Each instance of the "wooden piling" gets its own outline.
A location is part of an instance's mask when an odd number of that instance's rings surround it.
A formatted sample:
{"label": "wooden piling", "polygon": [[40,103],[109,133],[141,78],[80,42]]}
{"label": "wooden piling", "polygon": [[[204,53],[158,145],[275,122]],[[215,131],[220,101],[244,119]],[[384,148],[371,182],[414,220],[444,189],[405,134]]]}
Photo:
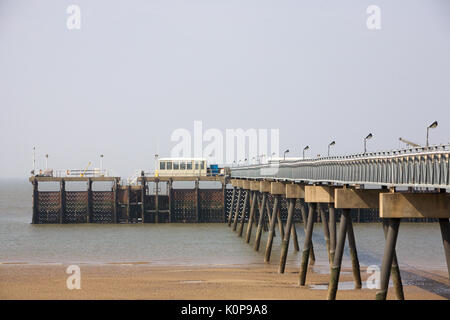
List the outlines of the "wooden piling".
{"label": "wooden piling", "polygon": [[33,207],[32,218],[32,224],[38,224],[39,222],[39,200],[38,181],[35,179],[33,179],[32,182],[33,188],[32,203]]}
{"label": "wooden piling", "polygon": [[282,243],[280,261],[278,272],[282,274],[283,273],[284,273],[289,246],[289,242],[291,235],[291,233],[293,217],[295,206],[296,198],[291,198],[293,199],[287,199],[288,203],[288,215],[286,223],[286,228],[284,236]]}
{"label": "wooden piling", "polygon": [[255,213],[256,209],[257,201],[257,192],[255,191],[253,191],[252,197],[250,210],[248,224],[246,234],[246,243],[249,243],[250,241],[253,223]]}
{"label": "wooden piling", "polygon": [[275,195],[271,221],[269,231],[268,239],[266,247],[264,262],[269,262],[270,260],[271,253],[273,242],[274,233],[276,221],[276,216],[279,208],[280,200],[280,195]]}
{"label": "wooden piling", "polygon": [[60,205],[59,218],[59,222],[60,224],[64,223],[64,221],[66,210],[66,196],[65,183],[64,179],[61,179],[60,184]]}
{"label": "wooden piling", "polygon": [[[285,238],[284,237],[285,232],[283,224],[281,217],[281,203],[279,203],[277,213],[277,221],[279,229],[281,239]],[[282,200],[280,196],[279,202],[283,201]]]}
{"label": "wooden piling", "polygon": [[226,220],[226,191],[227,193],[226,186],[226,179],[224,176],[224,180],[222,182],[222,221],[225,222]]}
{"label": "wooden piling", "polygon": [[[395,247],[394,249],[392,261],[391,272],[393,283],[394,290],[397,298],[399,300],[404,300],[404,294],[401,276],[397,258]],[[388,221],[385,220],[387,219],[383,219],[383,230],[385,239],[386,239],[388,231]]]}
{"label": "wooden piling", "polygon": [[299,245],[297,233],[294,221],[292,221],[292,229],[291,227],[292,238],[294,245],[294,250],[298,252],[300,250]]}
{"label": "wooden piling", "polygon": [[240,225],[238,231],[238,236],[241,237],[242,237],[244,225],[245,223],[246,213],[250,195],[251,191],[247,189],[246,191],[245,189],[245,194],[244,198],[243,209],[241,214]]}
{"label": "wooden piling", "polygon": [[87,185],[87,223],[88,223],[92,222],[93,206],[92,186],[92,179],[88,178]]}
{"label": "wooden piling", "polygon": [[350,214],[350,209],[343,209],[342,212],[340,224],[339,229],[339,233],[337,241],[335,253],[331,270],[330,277],[327,300],[335,300],[337,291],[341,267],[342,263],[342,259],[345,243],[346,233],[347,235],[348,220],[351,219]]}
{"label": "wooden piling", "polygon": [[[155,196],[154,200],[155,208],[155,215],[154,219],[155,223],[159,223],[159,179],[155,179]],[[197,198],[197,203],[198,201],[198,195],[196,192]],[[196,205],[196,209],[198,206],[199,205]],[[198,223],[198,218],[197,220]],[[196,216],[198,217],[198,215]]]}
{"label": "wooden piling", "polygon": [[[300,209],[301,211],[304,229],[305,235],[306,233],[308,217],[306,213],[306,203],[303,201],[302,201]],[[311,243],[310,254],[309,258],[309,262],[311,265],[315,263],[315,256],[313,243]]]}
{"label": "wooden piling", "polygon": [[235,213],[232,230],[235,231],[236,231],[237,227],[238,218],[240,210],[240,200],[242,195],[243,189],[239,187],[237,200],[236,204]]}
{"label": "wooden piling", "polygon": [[173,182],[172,179],[169,179],[168,183],[167,181],[168,191],[168,203],[169,211],[168,215],[169,223],[173,222],[172,221],[172,209],[173,185],[172,186]]}
{"label": "wooden piling", "polygon": [[235,200],[236,190],[237,188],[233,186],[232,196],[229,210],[228,221],[228,226],[231,227],[233,213],[234,211]]}
{"label": "wooden piling", "polygon": [[334,205],[331,203],[328,204],[329,218],[330,239],[330,249],[331,263],[333,263],[335,254],[337,237],[336,232],[336,217]]}
{"label": "wooden piling", "polygon": [[306,277],[310,252],[311,248],[314,223],[316,216],[317,203],[309,203],[309,211],[307,223],[307,228],[305,236],[304,246],[300,268],[299,277],[299,285],[304,286],[306,281]]}
{"label": "wooden piling", "polygon": [[131,187],[129,184],[127,187],[127,198],[126,215],[127,215],[126,219],[126,223],[128,223],[130,222],[131,204]]}
{"label": "wooden piling", "polygon": [[118,181],[116,180],[114,181],[113,190],[113,218],[112,216],[113,223],[118,223],[117,206],[118,208],[118,191],[117,193],[118,187]]}
{"label": "wooden piling", "polygon": [[347,225],[348,241],[350,254],[352,265],[352,270],[355,283],[355,289],[360,289],[362,288],[362,284],[360,271],[360,267],[356,246],[356,242],[354,234],[351,215],[350,214],[347,220]]}
{"label": "wooden piling", "polygon": [[439,221],[443,244],[446,260],[448,271],[448,275],[450,279],[450,226],[449,219],[447,218],[440,218]]}
{"label": "wooden piling", "polygon": [[261,204],[259,211],[259,218],[257,230],[255,240],[254,250],[259,252],[260,243],[262,232],[264,226],[266,210],[267,194],[266,192],[263,192]]}
{"label": "wooden piling", "polygon": [[318,206],[318,210],[320,213],[323,230],[324,234],[324,238],[326,242],[326,244],[328,259],[330,265],[331,267],[332,262],[331,258],[330,245],[330,234],[328,222],[325,211],[323,207],[319,202],[317,205]]}
{"label": "wooden piling", "polygon": [[144,172],[142,170],[141,175],[141,214],[141,219],[142,223],[145,223],[145,207],[146,189],[146,181],[144,176]]}
{"label": "wooden piling", "polygon": [[390,275],[393,261],[400,222],[400,218],[387,218],[387,231],[385,247],[380,276],[380,290],[376,294],[376,300],[385,300],[387,296]]}

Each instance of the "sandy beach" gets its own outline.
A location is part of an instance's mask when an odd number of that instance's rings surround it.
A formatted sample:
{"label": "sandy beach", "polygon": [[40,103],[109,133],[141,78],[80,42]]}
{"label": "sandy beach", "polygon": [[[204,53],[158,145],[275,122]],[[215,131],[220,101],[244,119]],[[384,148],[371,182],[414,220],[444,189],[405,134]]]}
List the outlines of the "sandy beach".
{"label": "sandy beach", "polygon": [[[66,280],[69,276],[66,272],[67,265],[0,264],[0,299],[161,299],[289,299],[326,299],[327,289],[312,289],[309,285],[327,285],[329,273],[315,270],[313,266],[308,274],[306,287],[297,287],[298,268],[287,268],[285,274],[278,274],[273,265],[249,267],[241,266],[197,266],[193,267],[153,266],[142,263],[121,264],[89,265],[81,265],[81,290],[67,290]],[[404,285],[406,299],[446,299],[446,297],[426,290],[426,286]],[[366,289],[355,290],[347,288],[338,292],[337,299],[374,299],[376,290]],[[450,285],[448,278],[441,272],[421,274],[431,281],[446,286]],[[340,281],[353,287],[351,270],[343,269]],[[396,299],[391,289],[387,299]],[[363,282],[369,275],[362,272]]]}

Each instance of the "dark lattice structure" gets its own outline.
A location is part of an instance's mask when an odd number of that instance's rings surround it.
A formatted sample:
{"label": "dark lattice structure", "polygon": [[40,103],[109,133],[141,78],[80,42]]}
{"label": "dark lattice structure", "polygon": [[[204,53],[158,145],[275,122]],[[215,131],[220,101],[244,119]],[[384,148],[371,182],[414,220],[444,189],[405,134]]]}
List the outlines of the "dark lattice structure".
{"label": "dark lattice structure", "polygon": [[60,192],[52,192],[38,191],[38,223],[59,223],[60,206],[61,208],[60,199]]}
{"label": "dark lattice structure", "polygon": [[93,202],[92,207],[92,222],[99,223],[113,223],[114,207],[114,196],[113,192],[105,191],[95,191],[91,193]]}

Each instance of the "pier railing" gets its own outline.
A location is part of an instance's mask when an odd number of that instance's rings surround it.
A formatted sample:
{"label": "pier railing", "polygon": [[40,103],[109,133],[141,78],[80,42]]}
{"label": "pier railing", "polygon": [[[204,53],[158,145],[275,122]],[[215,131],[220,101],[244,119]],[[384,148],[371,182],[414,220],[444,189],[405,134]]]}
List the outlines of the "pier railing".
{"label": "pier railing", "polygon": [[425,148],[404,149],[387,152],[369,153],[338,157],[331,157],[290,161],[288,160],[259,165],[253,165],[231,168],[231,178],[240,178],[269,179],[303,182],[324,182],[340,184],[371,184],[393,186],[443,188],[450,188],[450,144]]}

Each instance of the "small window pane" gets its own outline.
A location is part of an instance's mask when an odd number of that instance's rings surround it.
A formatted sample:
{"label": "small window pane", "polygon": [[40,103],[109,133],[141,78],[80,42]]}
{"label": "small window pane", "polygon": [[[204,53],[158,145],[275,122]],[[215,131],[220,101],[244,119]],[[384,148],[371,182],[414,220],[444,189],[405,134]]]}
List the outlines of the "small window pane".
{"label": "small window pane", "polygon": [[185,162],[181,162],[180,165],[180,169],[182,170],[186,170],[186,163]]}
{"label": "small window pane", "polygon": [[195,170],[198,170],[199,168],[199,164],[196,160],[195,165]]}
{"label": "small window pane", "polygon": [[167,170],[172,170],[172,162],[167,162]]}
{"label": "small window pane", "polygon": [[160,170],[165,170],[166,168],[166,164],[163,160],[161,163],[160,161]]}
{"label": "small window pane", "polygon": [[178,162],[174,162],[173,165],[173,169],[175,170],[179,170],[179,163]]}
{"label": "small window pane", "polygon": [[192,170],[192,162],[187,162],[187,170]]}
{"label": "small window pane", "polygon": [[203,160],[201,163],[201,169],[202,171],[205,167],[205,163]]}

